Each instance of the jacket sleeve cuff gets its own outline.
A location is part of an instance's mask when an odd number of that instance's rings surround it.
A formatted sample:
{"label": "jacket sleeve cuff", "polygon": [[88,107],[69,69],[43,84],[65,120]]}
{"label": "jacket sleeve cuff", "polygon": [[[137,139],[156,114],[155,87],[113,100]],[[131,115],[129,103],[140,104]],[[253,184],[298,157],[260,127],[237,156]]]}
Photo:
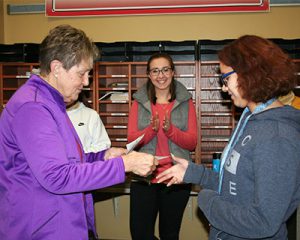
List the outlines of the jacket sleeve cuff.
{"label": "jacket sleeve cuff", "polygon": [[204,172],[204,168],[203,165],[199,165],[192,162],[189,162],[188,165],[188,167],[185,173],[183,180],[186,183],[200,184],[201,179]]}

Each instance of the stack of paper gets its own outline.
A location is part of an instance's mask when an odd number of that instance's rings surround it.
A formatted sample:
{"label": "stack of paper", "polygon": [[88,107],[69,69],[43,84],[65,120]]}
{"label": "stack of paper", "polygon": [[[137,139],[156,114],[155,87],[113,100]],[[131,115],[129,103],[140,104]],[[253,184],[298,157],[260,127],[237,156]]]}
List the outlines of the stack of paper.
{"label": "stack of paper", "polygon": [[125,93],[115,93],[111,94],[110,99],[110,100],[115,101],[128,101],[129,97],[128,99],[128,92],[123,92]]}

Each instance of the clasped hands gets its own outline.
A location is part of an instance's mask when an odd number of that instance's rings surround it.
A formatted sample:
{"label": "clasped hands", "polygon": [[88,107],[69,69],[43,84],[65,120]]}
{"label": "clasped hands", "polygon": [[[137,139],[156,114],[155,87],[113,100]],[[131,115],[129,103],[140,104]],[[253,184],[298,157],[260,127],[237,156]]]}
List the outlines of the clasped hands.
{"label": "clasped hands", "polygon": [[111,148],[106,150],[104,157],[105,160],[108,160],[112,158],[120,156],[122,157],[125,169],[125,172],[132,172],[135,174],[145,177],[149,175],[155,170],[157,165],[158,165],[158,161],[153,155],[141,152],[139,152],[133,151],[127,154],[127,150],[124,148],[119,148],[113,147]]}
{"label": "clasped hands", "polygon": [[[155,115],[151,117],[150,124],[152,125],[152,129],[156,132],[158,132],[160,126],[160,122],[158,113],[155,114]],[[169,111],[166,111],[163,122],[162,127],[165,132],[166,132],[170,129],[170,125],[171,123],[170,118],[168,112]]]}
{"label": "clasped hands", "polygon": [[[107,150],[105,155],[110,158],[118,156],[122,156],[125,169],[125,172],[132,172],[138,175],[145,177],[151,174],[155,170],[159,160],[155,158],[155,156],[146,153],[133,151],[126,155],[127,150],[123,148],[116,148],[114,147]],[[158,181],[158,183],[167,182],[167,186],[170,186],[174,184],[178,184],[182,183],[186,170],[188,167],[188,161],[182,158],[177,157],[171,154],[173,161],[177,163],[159,174],[156,178]]]}

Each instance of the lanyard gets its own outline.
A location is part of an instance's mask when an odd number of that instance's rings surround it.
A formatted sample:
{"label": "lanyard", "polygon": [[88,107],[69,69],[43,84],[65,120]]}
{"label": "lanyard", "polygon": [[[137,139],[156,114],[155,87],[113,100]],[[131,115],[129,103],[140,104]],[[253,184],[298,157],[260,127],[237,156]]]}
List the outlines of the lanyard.
{"label": "lanyard", "polygon": [[241,135],[242,135],[246,125],[251,116],[260,112],[264,110],[276,100],[277,99],[273,98],[262,104],[261,104],[256,107],[252,113],[247,116],[246,116],[249,111],[249,107],[245,108],[237,125],[230,139],[228,144],[225,148],[221,157],[221,161],[220,168],[219,178],[218,193],[220,194],[222,188],[222,184],[224,171],[224,166],[234,147],[238,141]]}

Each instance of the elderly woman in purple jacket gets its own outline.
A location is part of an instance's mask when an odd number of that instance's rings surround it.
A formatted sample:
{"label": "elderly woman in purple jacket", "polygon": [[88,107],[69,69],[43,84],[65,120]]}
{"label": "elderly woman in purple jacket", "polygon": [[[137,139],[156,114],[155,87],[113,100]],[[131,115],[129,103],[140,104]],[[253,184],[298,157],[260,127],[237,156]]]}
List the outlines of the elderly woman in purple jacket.
{"label": "elderly woman in purple jacket", "polygon": [[113,148],[96,153],[84,154],[80,141],[66,113],[66,104],[77,99],[83,87],[89,84],[88,74],[93,65],[93,61],[97,55],[97,49],[88,37],[80,30],[67,25],[62,25],[53,29],[40,45],[40,76],[34,75],[17,91],[7,104],[0,119],[0,239],[13,240],[20,239],[24,240],[35,239],[51,240],[58,239],[88,239],[88,230],[93,231],[96,237],[94,223],[93,202],[89,191],[120,183],[125,180],[125,173],[130,171],[143,176],[150,174],[155,168],[154,156],[148,154],[135,152],[125,155],[125,149]]}

